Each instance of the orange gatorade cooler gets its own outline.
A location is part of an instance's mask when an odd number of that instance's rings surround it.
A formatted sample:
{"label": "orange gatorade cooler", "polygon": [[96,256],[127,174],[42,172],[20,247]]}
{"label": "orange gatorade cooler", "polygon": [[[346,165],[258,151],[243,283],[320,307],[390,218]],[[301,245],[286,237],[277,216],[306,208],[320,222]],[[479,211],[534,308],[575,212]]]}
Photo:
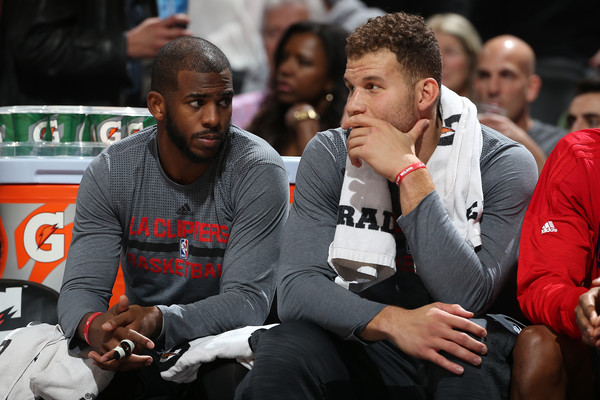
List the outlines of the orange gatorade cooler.
{"label": "orange gatorade cooler", "polygon": [[[81,178],[92,157],[0,157],[0,278],[24,280],[39,283],[60,292],[67,255],[71,240],[77,193]],[[112,305],[124,291],[122,274],[120,274],[113,290]]]}

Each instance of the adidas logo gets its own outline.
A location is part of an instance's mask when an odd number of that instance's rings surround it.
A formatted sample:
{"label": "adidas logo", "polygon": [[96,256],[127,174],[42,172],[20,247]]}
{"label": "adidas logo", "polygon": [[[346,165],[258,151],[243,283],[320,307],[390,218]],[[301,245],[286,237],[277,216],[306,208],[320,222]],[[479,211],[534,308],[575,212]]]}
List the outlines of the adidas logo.
{"label": "adidas logo", "polygon": [[192,215],[192,211],[189,205],[187,203],[178,209],[177,209],[176,213],[179,215]]}
{"label": "adidas logo", "polygon": [[552,221],[547,221],[543,226],[541,232],[541,234],[553,232],[557,232],[557,230],[554,225]]}

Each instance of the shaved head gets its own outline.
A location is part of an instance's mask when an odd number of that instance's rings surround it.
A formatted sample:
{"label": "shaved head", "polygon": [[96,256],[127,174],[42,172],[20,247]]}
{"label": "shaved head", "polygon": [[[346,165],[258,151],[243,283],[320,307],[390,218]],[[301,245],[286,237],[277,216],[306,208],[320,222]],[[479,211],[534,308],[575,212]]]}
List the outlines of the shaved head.
{"label": "shaved head", "polygon": [[511,60],[527,76],[535,73],[535,54],[530,45],[518,37],[510,35],[502,35],[493,38],[484,43],[482,50],[479,57],[481,59],[493,57]]}

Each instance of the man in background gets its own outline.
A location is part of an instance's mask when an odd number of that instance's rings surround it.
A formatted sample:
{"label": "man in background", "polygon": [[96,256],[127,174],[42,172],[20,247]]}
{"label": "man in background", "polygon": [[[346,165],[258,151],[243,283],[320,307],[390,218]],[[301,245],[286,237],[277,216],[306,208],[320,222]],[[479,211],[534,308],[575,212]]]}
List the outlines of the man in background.
{"label": "man in background", "polygon": [[547,156],[566,132],[558,127],[533,119],[530,114],[530,105],[538,96],[542,83],[541,78],[535,74],[535,55],[532,49],[526,42],[512,35],[502,35],[490,39],[485,42],[479,55],[476,77],[474,83],[475,98],[478,104],[479,119],[481,123],[495,129],[510,138],[523,144],[534,155],[540,172]]}

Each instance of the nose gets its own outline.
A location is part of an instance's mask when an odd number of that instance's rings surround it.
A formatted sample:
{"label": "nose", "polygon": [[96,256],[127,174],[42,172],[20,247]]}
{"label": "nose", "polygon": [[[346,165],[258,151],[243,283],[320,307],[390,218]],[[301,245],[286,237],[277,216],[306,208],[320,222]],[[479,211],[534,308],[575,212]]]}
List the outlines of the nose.
{"label": "nose", "polygon": [[285,76],[289,75],[293,73],[294,64],[291,58],[286,58],[281,61],[278,67],[278,73]]}
{"label": "nose", "polygon": [[346,104],[345,109],[347,116],[351,116],[365,113],[366,109],[362,96],[358,90],[353,90],[348,96]]}
{"label": "nose", "polygon": [[213,129],[219,126],[220,122],[220,117],[217,104],[212,102],[208,102],[202,107],[201,122],[203,127],[206,128]]}
{"label": "nose", "polygon": [[497,96],[499,94],[500,88],[500,84],[499,79],[497,76],[491,75],[488,81],[488,95],[491,97]]}

